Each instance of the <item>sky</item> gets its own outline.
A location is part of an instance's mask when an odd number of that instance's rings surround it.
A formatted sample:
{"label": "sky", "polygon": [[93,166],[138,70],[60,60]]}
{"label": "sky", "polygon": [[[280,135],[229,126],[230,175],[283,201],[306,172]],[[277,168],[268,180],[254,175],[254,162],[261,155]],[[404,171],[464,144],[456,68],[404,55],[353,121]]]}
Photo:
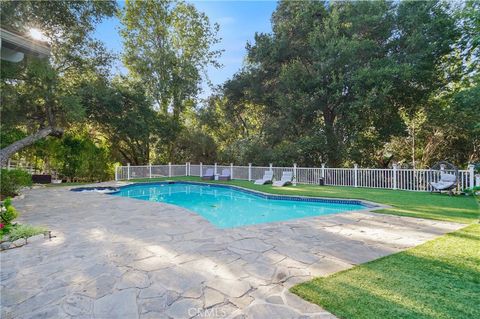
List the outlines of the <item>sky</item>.
{"label": "sky", "polygon": [[[223,49],[224,51],[219,61],[223,66],[220,70],[210,66],[207,71],[209,78],[214,85],[218,85],[223,83],[239,70],[241,69],[246,53],[245,47],[248,42],[253,43],[255,32],[271,32],[271,27],[270,18],[277,5],[276,1],[215,1],[211,0],[195,1],[190,0],[189,2],[194,4],[198,10],[205,13],[209,18],[212,24],[217,22],[220,26],[219,36],[222,40],[215,49]],[[95,33],[95,37],[103,41],[108,49],[119,54],[122,50],[122,39],[118,32],[120,24],[117,18],[110,18],[97,26]],[[112,72],[119,73],[126,72],[119,61]],[[211,92],[205,82],[202,86],[204,91],[201,96],[206,98]],[[123,6],[122,0],[118,5]]]}

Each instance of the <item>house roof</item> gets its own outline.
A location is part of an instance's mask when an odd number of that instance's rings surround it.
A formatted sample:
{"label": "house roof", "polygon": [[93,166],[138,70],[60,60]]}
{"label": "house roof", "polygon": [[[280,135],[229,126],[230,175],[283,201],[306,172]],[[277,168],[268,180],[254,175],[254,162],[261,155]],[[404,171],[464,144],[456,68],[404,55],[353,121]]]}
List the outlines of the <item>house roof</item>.
{"label": "house roof", "polygon": [[1,59],[12,62],[20,62],[23,58],[25,54],[42,58],[47,58],[50,54],[50,46],[43,42],[32,39],[16,32],[13,32],[2,28],[0,29],[1,41]]}

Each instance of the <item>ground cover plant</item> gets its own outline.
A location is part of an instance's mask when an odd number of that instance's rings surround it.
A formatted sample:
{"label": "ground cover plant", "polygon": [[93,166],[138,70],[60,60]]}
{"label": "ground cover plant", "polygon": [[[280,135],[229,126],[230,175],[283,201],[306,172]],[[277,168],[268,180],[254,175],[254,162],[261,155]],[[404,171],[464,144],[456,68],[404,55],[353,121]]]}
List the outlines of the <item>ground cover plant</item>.
{"label": "ground cover plant", "polygon": [[14,220],[19,216],[18,212],[12,204],[11,198],[7,198],[2,202],[0,204],[0,243],[3,243],[4,241],[13,242],[21,238],[25,239],[25,244],[28,238],[43,233],[47,230],[43,227],[40,227],[23,224],[14,223]]}

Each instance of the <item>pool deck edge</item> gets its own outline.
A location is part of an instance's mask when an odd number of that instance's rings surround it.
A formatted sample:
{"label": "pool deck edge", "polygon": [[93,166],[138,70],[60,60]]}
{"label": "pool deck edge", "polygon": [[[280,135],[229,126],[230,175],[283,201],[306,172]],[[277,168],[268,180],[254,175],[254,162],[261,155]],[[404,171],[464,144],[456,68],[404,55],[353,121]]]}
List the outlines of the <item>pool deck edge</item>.
{"label": "pool deck edge", "polygon": [[[203,182],[189,181],[165,180],[166,181],[146,182],[122,182],[122,185],[118,186],[113,186],[111,187],[122,188],[137,185],[160,184],[169,183],[199,185],[205,185],[217,187],[236,189],[248,193],[265,197],[265,198],[277,200],[296,200],[301,199],[301,201],[322,202],[345,204],[359,204],[365,206],[365,209],[351,211],[354,212],[361,212],[392,208],[392,206],[375,202],[360,199],[348,198],[337,198],[313,196],[292,195],[274,194],[250,189],[245,187],[234,185]],[[109,187],[109,183],[108,185],[103,187]],[[75,189],[74,187],[69,190]],[[113,192],[106,194],[112,194]]]}

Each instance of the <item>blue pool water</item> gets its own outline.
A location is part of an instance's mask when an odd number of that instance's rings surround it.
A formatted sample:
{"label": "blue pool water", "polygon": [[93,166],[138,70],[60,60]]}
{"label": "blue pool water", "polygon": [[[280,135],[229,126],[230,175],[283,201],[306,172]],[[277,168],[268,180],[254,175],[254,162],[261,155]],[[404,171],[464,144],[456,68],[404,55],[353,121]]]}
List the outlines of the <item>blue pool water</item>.
{"label": "blue pool water", "polygon": [[366,208],[359,202],[312,199],[306,200],[299,198],[293,200],[280,196],[267,196],[229,187],[214,185],[202,185],[189,183],[177,182],[173,183],[135,184],[124,187],[111,195],[128,197],[143,200],[168,203],[186,208],[199,214],[219,228],[225,228],[271,222],[281,221],[307,217],[333,214]]}

